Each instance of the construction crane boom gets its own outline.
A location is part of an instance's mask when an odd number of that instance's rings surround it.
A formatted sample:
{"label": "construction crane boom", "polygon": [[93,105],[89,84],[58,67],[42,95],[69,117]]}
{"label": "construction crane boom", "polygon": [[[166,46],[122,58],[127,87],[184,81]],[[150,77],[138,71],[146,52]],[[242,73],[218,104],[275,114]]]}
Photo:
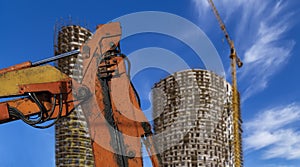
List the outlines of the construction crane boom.
{"label": "construction crane boom", "polygon": [[242,153],[241,132],[242,134],[241,126],[242,120],[241,122],[240,111],[240,106],[239,95],[237,87],[236,64],[239,68],[243,66],[243,64],[239,57],[237,55],[233,40],[230,38],[229,34],[226,29],[225,25],[221,18],[219,13],[216,8],[212,0],[207,0],[215,15],[219,24],[221,29],[223,32],[228,43],[230,47],[231,70],[232,84],[232,100],[233,120],[233,127],[234,137],[233,141],[234,159],[234,166],[237,167],[241,167],[243,166],[242,157]]}
{"label": "construction crane boom", "polygon": [[210,5],[212,9],[214,14],[216,17],[221,29],[222,30],[229,45],[231,50],[231,54],[235,54],[236,59],[235,63],[236,62],[239,68],[242,67],[243,64],[239,57],[237,56],[233,40],[230,38],[229,33],[228,33],[224,23],[221,18],[219,13],[216,8],[212,0],[207,0]]}

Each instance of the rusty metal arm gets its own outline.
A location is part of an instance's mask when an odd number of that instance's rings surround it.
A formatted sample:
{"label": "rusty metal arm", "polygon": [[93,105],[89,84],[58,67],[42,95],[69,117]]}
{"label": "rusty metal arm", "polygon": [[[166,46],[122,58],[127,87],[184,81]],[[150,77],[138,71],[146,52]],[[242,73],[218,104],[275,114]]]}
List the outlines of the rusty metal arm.
{"label": "rusty metal arm", "polygon": [[[5,89],[0,89],[0,98],[13,97],[14,99],[0,103],[0,123],[21,119],[31,126],[38,127],[48,127],[51,125],[43,126],[36,125],[68,115],[78,104],[82,105],[89,127],[90,134],[92,138],[93,151],[95,159],[95,166],[97,167],[107,163],[113,166],[142,166],[142,160],[139,152],[141,148],[137,141],[147,137],[147,140],[150,145],[146,145],[151,155],[152,162],[155,167],[159,167],[159,160],[154,149],[154,145],[152,140],[149,136],[150,132],[145,129],[145,124],[149,124],[141,110],[136,98],[134,90],[126,74],[126,69],[122,58],[118,57],[111,62],[117,64],[115,69],[111,69],[115,76],[104,82],[98,74],[99,66],[106,54],[110,51],[115,50],[119,43],[121,35],[121,28],[119,23],[110,23],[100,26],[93,37],[80,49],[83,56],[83,79],[78,83],[51,66],[37,66],[55,60],[55,58],[48,59],[34,63],[27,62],[4,69],[0,71],[0,80],[1,86]],[[114,149],[115,145],[111,145],[112,141],[112,135],[111,130],[108,126],[107,119],[115,119],[116,129],[123,133],[135,137],[133,141],[126,137],[123,138],[123,147],[131,148],[122,157],[122,159],[118,159],[120,156],[102,147],[106,146],[111,149]],[[138,118],[139,121],[128,119],[133,117]],[[59,56],[59,58],[71,55],[74,53]],[[113,115],[107,115],[108,110],[112,111]],[[115,92],[122,96],[114,96]],[[109,109],[107,106],[107,100],[109,100]],[[110,97],[119,98],[120,99],[111,99]],[[119,85],[116,87],[112,86],[115,84]],[[119,73],[115,75],[117,69]],[[116,105],[121,104],[121,107]],[[103,86],[105,83],[107,87]],[[120,143],[115,144],[122,145]]]}
{"label": "rusty metal arm", "polygon": [[[5,98],[9,97],[14,99],[6,101],[0,103],[0,123],[8,122],[20,119],[31,126],[38,128],[47,128],[54,124],[56,121],[47,125],[39,126],[42,124],[50,120],[55,119],[57,120],[61,117],[68,115],[82,100],[78,97],[74,97],[74,95],[80,86],[78,83],[59,71],[55,68],[51,66],[42,66],[32,67],[31,68],[28,63],[23,63],[28,65],[24,66],[14,66],[14,68],[7,68],[1,72],[0,79],[3,89],[0,89],[0,98]],[[72,87],[76,89],[72,90]]]}
{"label": "rusty metal arm", "polygon": [[[121,35],[121,27],[119,23],[110,23],[98,27],[98,28],[92,39],[87,42],[81,49],[83,57],[83,80],[80,82],[92,90],[93,98],[82,106],[87,119],[92,140],[96,167],[108,164],[115,167],[122,166],[142,166],[141,149],[141,139],[145,137],[146,132],[141,123],[149,123],[141,110],[133,88],[128,77],[124,61],[124,57],[119,54],[119,43]],[[159,163],[157,156],[153,148],[148,156],[151,156],[153,166],[158,167]],[[154,142],[150,140],[151,145]]]}

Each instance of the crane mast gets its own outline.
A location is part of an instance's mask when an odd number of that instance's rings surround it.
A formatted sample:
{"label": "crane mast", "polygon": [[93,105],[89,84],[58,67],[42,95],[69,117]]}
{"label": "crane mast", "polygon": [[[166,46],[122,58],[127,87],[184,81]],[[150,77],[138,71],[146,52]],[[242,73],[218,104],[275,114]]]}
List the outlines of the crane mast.
{"label": "crane mast", "polygon": [[230,47],[231,70],[232,86],[232,100],[233,120],[233,127],[234,137],[233,141],[234,157],[234,165],[235,167],[239,167],[243,166],[242,157],[242,153],[241,132],[242,134],[241,124],[242,122],[240,114],[240,106],[239,95],[237,87],[237,86],[236,65],[240,68],[243,64],[236,52],[236,51],[233,40],[230,38],[229,34],[226,29],[225,25],[221,18],[219,13],[216,8],[212,0],[207,0],[215,15],[222,31],[224,33],[226,40]]}

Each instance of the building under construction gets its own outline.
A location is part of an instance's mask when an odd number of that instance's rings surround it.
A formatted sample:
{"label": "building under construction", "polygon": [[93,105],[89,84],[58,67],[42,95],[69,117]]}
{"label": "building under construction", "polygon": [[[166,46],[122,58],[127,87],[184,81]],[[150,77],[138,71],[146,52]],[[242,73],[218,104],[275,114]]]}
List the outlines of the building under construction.
{"label": "building under construction", "polygon": [[234,138],[233,125],[232,96],[232,89],[229,83],[223,78],[209,71],[203,70],[185,70],[169,76],[154,85],[153,92],[153,108],[154,128],[157,139],[157,146],[160,152],[164,166],[169,167],[178,166],[197,167],[195,166],[218,167],[235,167],[235,157],[241,157],[240,161],[242,162],[242,152],[234,152],[234,142],[241,143],[241,130],[238,138]]}
{"label": "building under construction", "polygon": [[[94,166],[93,157],[93,153],[88,129],[86,121],[81,108],[77,107],[78,108],[67,117],[61,119],[55,126],[56,152],[56,166],[58,167],[62,166],[67,167],[83,167]],[[80,49],[81,45],[88,39],[91,37],[92,33],[87,29],[77,25],[64,25],[57,28],[56,36],[55,49],[55,55],[56,55]],[[64,59],[59,59],[57,66],[62,72],[68,75],[74,79],[78,81],[82,78],[82,62],[81,53]]]}

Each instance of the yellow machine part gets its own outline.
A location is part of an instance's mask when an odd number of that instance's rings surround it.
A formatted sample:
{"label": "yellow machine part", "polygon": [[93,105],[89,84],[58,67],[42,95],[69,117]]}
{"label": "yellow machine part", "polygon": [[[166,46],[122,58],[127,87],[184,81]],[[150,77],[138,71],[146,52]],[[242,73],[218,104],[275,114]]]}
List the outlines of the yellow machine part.
{"label": "yellow machine part", "polygon": [[48,65],[44,65],[46,66],[40,66],[22,69],[20,70],[12,71],[1,74],[0,75],[0,80],[1,86],[0,93],[0,97],[19,95],[20,94],[19,85],[24,85],[28,84],[41,83],[54,82],[63,80],[68,78],[68,76],[62,73],[57,69],[55,67]]}

